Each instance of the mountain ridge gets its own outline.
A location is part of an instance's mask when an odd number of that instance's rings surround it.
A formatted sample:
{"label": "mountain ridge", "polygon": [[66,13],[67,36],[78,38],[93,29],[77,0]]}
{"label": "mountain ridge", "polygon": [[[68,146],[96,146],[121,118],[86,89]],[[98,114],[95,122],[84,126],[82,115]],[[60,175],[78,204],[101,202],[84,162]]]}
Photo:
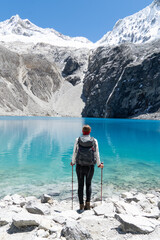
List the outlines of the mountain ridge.
{"label": "mountain ridge", "polygon": [[117,45],[126,42],[138,43],[143,43],[151,41],[155,39],[160,38],[160,27],[159,29],[160,21],[160,2],[159,0],[155,0],[148,6],[136,13],[130,16],[128,16],[124,18],[117,21],[112,31],[106,33],[97,43],[97,45]]}
{"label": "mountain ridge", "polygon": [[132,42],[136,44],[148,42],[158,38],[160,38],[160,0],[154,0],[151,4],[138,12],[117,21],[112,30],[106,33],[101,39],[94,43],[90,41],[84,37],[70,37],[62,34],[52,28],[42,28],[37,26],[31,22],[27,19],[21,19],[19,15],[12,16],[11,18],[0,23],[0,35],[1,41],[11,42],[16,41],[28,42],[32,42],[35,44],[39,42],[42,42],[57,46],[65,47],[86,48],[92,49],[96,48],[100,46],[111,45],[117,45],[126,42]]}
{"label": "mountain ridge", "polygon": [[1,41],[12,42],[18,41],[27,42],[31,42],[35,43],[42,42],[47,43],[52,45],[61,46],[80,48],[91,48],[93,43],[86,38],[84,37],[72,37],[66,36],[51,28],[43,28],[39,27],[32,23],[27,19],[21,19],[18,14],[14,16],[13,16],[9,19],[2,22],[0,22],[0,37]]}

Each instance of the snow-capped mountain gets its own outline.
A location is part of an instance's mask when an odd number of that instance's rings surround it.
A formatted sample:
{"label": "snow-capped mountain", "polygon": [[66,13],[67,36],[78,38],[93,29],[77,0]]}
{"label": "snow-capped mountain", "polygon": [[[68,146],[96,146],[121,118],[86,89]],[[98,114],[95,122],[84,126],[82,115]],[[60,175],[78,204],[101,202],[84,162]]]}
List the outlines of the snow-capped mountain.
{"label": "snow-capped mountain", "polygon": [[160,51],[160,0],[155,0],[152,4],[141,11],[133,15],[118,21],[112,31],[108,33],[100,40],[94,44],[85,38],[81,37],[72,38],[61,34],[53,29],[48,28],[44,29],[33,24],[27,19],[23,20],[17,15],[8,20],[0,23],[0,115],[28,115],[90,117],[130,117],[136,114],[157,113],[160,119],[160,71],[159,67]]}
{"label": "snow-capped mountain", "polygon": [[58,32],[53,29],[48,28],[44,29],[37,26],[32,23],[27,19],[22,20],[19,16],[20,15],[14,15],[16,16],[12,16],[9,20],[4,21],[0,23],[0,41],[11,42],[15,41],[19,41],[29,43],[29,42],[36,43],[41,42],[46,43],[57,46],[66,47],[87,48],[91,48],[93,44],[93,43],[86,38],[82,37],[72,37],[66,36]]}
{"label": "snow-capped mountain", "polygon": [[147,42],[160,38],[160,0],[154,0],[151,5],[148,6],[142,10],[134,14],[123,19],[120,19],[115,25],[112,31],[106,33],[96,44],[99,45],[115,45],[126,42],[138,43],[142,43]]}
{"label": "snow-capped mountain", "polygon": [[160,0],[154,0],[153,3],[142,10],[132,15],[118,21],[115,25],[112,31],[108,32],[98,41],[94,44],[86,38],[82,37],[72,37],[66,36],[50,28],[43,29],[30,22],[28,19],[22,19],[17,15],[13,16],[9,19],[0,23],[0,41],[9,42],[16,42],[16,41],[35,44],[40,42],[49,44],[55,46],[63,47],[86,48],[90,49],[95,48],[102,45],[117,45],[124,42],[141,43],[148,42],[160,38]]}

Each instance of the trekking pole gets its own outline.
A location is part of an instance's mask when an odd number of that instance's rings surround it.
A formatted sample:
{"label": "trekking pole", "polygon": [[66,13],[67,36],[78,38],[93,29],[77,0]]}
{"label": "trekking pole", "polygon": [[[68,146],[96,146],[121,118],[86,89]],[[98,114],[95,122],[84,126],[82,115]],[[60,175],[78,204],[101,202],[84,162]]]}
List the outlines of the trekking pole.
{"label": "trekking pole", "polygon": [[73,165],[72,167],[72,211],[73,209]]}
{"label": "trekking pole", "polygon": [[[102,202],[102,192],[103,180],[102,182],[103,178],[103,168],[101,168],[101,204]],[[103,165],[103,162],[102,163]]]}

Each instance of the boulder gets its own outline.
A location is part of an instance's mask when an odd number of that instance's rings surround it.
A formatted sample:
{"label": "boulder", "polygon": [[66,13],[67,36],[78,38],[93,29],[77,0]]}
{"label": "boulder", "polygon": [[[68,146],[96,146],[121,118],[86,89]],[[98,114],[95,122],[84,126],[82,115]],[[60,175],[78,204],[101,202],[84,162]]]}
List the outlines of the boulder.
{"label": "boulder", "polygon": [[57,223],[62,224],[66,223],[67,219],[76,220],[80,218],[80,216],[76,211],[72,210],[65,210],[67,211],[58,212],[60,213],[56,212],[53,212],[53,214],[52,219]]}
{"label": "boulder", "polygon": [[66,240],[91,240],[93,239],[86,229],[81,226],[81,225],[76,223],[76,221],[72,220],[68,220],[70,221],[67,221],[61,232],[61,236],[66,238]]}
{"label": "boulder", "polygon": [[49,201],[49,203],[54,200],[52,198],[50,195],[44,194],[41,196],[41,203],[48,203]]}
{"label": "boulder", "polygon": [[3,199],[3,200],[8,202],[12,202],[12,197],[10,195],[6,195]]}
{"label": "boulder", "polygon": [[123,214],[129,214],[135,216],[140,216],[141,214],[141,212],[139,208],[138,207],[128,203],[126,203],[122,201],[117,201],[119,202],[114,202],[115,209],[116,213]]}
{"label": "boulder", "polygon": [[133,199],[134,196],[133,195],[131,192],[125,192],[121,194],[121,197],[127,200]]}
{"label": "boulder", "polygon": [[94,208],[94,210],[95,214],[99,216],[101,215],[105,215],[105,217],[114,217],[115,211],[113,203],[103,203],[103,204]]}
{"label": "boulder", "polygon": [[9,221],[5,219],[7,218],[1,218],[0,216],[0,226],[4,226],[8,224],[9,222]]}
{"label": "boulder", "polygon": [[142,216],[149,218],[153,218],[158,219],[160,216],[160,212],[158,208],[159,207],[154,207],[156,208],[150,209],[151,210],[147,212],[149,213],[143,213]]}
{"label": "boulder", "polygon": [[55,226],[55,224],[53,220],[51,219],[47,219],[43,217],[42,216],[39,220],[39,224],[38,229],[42,229],[46,231],[50,231],[48,232],[53,233],[57,232],[58,228],[57,230],[57,226]]}
{"label": "boulder", "polygon": [[49,236],[49,232],[42,229],[40,229],[38,230],[36,235],[39,237],[43,238],[47,238]]}
{"label": "boulder", "polygon": [[147,218],[139,216],[134,216],[126,214],[115,214],[115,218],[121,223],[120,229],[121,228],[123,232],[128,233],[128,232],[132,233],[141,234],[147,234],[153,232],[155,230],[156,226],[160,225],[160,222],[159,222],[156,220],[147,219]]}
{"label": "boulder", "polygon": [[11,212],[6,209],[4,209],[0,211],[0,226],[2,226],[12,223],[12,218],[14,215],[15,214]]}
{"label": "boulder", "polygon": [[28,212],[24,212],[22,213],[16,214],[13,218],[13,225],[17,227],[18,228],[32,226],[39,226],[39,221],[38,217],[32,214],[26,213]]}
{"label": "boulder", "polygon": [[26,208],[29,213],[36,214],[45,215],[50,213],[50,211],[49,207],[45,205],[35,201],[29,201],[26,206]]}
{"label": "boulder", "polygon": [[11,196],[13,203],[14,204],[16,205],[20,205],[22,208],[24,206],[26,202],[25,198],[17,194],[15,194]]}
{"label": "boulder", "polygon": [[66,217],[63,216],[59,214],[57,214],[52,217],[53,221],[55,221],[57,223],[61,224],[61,225],[65,223],[66,221]]}
{"label": "boulder", "polygon": [[151,211],[152,206],[148,199],[143,199],[138,202],[138,203],[142,210],[146,213],[150,213]]}

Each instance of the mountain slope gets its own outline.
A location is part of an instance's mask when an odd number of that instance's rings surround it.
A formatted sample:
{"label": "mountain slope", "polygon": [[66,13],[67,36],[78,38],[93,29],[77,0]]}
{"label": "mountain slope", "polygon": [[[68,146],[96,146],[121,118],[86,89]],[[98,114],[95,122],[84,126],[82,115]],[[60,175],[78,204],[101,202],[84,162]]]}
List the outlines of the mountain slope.
{"label": "mountain slope", "polygon": [[83,117],[124,118],[132,117],[136,115],[155,113],[158,113],[160,118],[160,67],[159,69],[160,61],[160,38],[158,40],[143,44],[136,45],[132,43],[126,43],[111,47],[100,47],[94,51],[92,56],[90,57],[88,69],[84,81],[83,93],[86,99],[85,106],[83,110]]}
{"label": "mountain slope", "polygon": [[160,38],[160,0],[154,0],[154,2],[153,3],[142,10],[134,14],[123,19],[120,19],[115,25],[112,31],[108,32],[95,44],[100,45],[115,45],[120,44],[126,42],[139,43],[143,43],[147,42]]}

